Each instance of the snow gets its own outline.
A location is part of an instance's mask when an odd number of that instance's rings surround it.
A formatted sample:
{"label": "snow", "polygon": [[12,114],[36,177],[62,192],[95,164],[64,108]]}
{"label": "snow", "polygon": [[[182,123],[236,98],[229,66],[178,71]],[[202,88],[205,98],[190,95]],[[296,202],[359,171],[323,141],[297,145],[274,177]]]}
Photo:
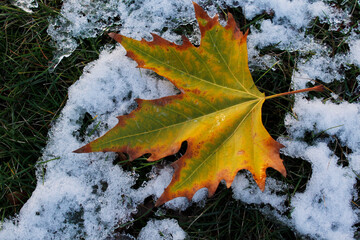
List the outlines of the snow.
{"label": "snow", "polygon": [[138,239],[141,240],[164,240],[171,239],[178,240],[185,239],[186,237],[186,233],[181,229],[176,220],[170,219],[167,219],[163,220],[150,220],[147,224],[141,231],[139,234]]}
{"label": "snow", "polygon": [[353,237],[352,228],[353,223],[358,221],[357,213],[353,210],[351,200],[354,195],[353,185],[357,182],[351,168],[344,168],[336,164],[338,159],[328,147],[325,142],[320,142],[313,146],[306,146],[300,142],[293,141],[290,143],[284,141],[286,146],[285,153],[287,155],[300,157],[312,163],[312,175],[307,185],[305,193],[298,193],[290,200],[293,207],[291,223],[296,226],[296,230],[304,234],[308,234],[319,239],[350,239]]}
{"label": "snow", "polygon": [[332,136],[337,136],[342,144],[347,146],[354,151],[358,151],[360,147],[360,130],[358,127],[360,124],[360,105],[356,103],[341,102],[341,104],[333,103],[330,101],[323,102],[319,99],[307,100],[299,96],[292,110],[296,113],[297,120],[289,115],[286,117],[285,121],[292,138],[300,138],[304,136],[307,131],[311,131],[315,134],[321,133],[325,133]]}
{"label": "snow", "polygon": [[[112,164],[117,154],[108,153],[74,154],[72,151],[103,134],[117,123],[116,116],[126,114],[135,108],[135,98],[152,99],[175,94],[177,90],[167,81],[153,76],[150,71],[136,69],[136,63],[125,57],[125,51],[119,44],[113,45],[109,44],[102,49],[99,59],[87,65],[80,79],[69,89],[68,100],[59,118],[49,133],[49,140],[37,169],[38,184],[31,197],[15,218],[5,220],[0,231],[0,239],[110,239],[118,236],[112,231],[122,224],[131,221],[138,205],[143,203],[145,198],[152,197],[155,202],[170,182],[173,172],[171,166],[153,167],[147,179],[138,189],[133,188],[138,177],[136,173],[123,170],[120,166]],[[328,99],[306,98],[307,92],[296,95],[292,113],[287,115],[285,121],[287,135],[277,139],[285,146],[281,151],[285,155],[311,163],[312,173],[304,191],[288,196],[286,183],[273,178],[267,178],[265,191],[261,192],[255,184],[252,176],[245,171],[239,173],[232,184],[233,198],[256,207],[265,214],[274,217],[300,234],[316,239],[354,239],[354,225],[359,222],[359,212],[351,202],[358,197],[355,173],[360,173],[360,102],[346,102],[334,94]],[[248,21],[265,12],[271,14],[273,18],[263,20],[256,26],[251,26],[248,38],[249,64],[251,68],[270,68],[278,59],[270,54],[260,55],[260,49],[273,45],[282,50],[297,51],[297,64],[292,77],[292,87],[296,89],[305,88],[307,84],[317,80],[327,83],[345,80],[343,68],[353,65],[360,67],[360,47],[359,28],[342,28],[342,32],[350,34],[344,43],[349,45],[349,51],[332,55],[330,47],[305,32],[317,16],[321,23],[328,23],[331,30],[337,30],[341,25],[346,26],[351,21],[349,12],[333,7],[325,1],[306,0],[288,1],[253,0],[233,1],[217,0],[210,3],[206,1],[196,1],[213,15],[218,8],[241,7]],[[159,2],[159,0],[135,1],[65,0],[61,9],[61,16],[50,20],[48,31],[57,48],[54,65],[73,52],[81,39],[97,37],[107,31],[116,31],[135,39],[150,38],[150,32],[154,32],[171,41],[179,43],[181,38],[172,31],[177,26],[191,24],[194,28],[194,33],[188,37],[195,43],[199,43],[199,32],[196,26],[191,1],[172,0]],[[187,235],[174,219],[151,219],[137,236],[130,236],[125,230],[124,235],[131,239],[184,239]],[[206,203],[207,189],[200,189],[190,203],[186,198],[174,199],[158,210],[158,216],[168,208],[183,211],[193,204],[200,208]],[[330,146],[336,141],[352,150],[346,156],[347,166],[338,165],[338,158]],[[80,136],[79,129],[86,112],[95,120],[88,128],[85,136]],[[36,6],[36,1],[17,1],[16,5],[29,9]],[[305,135],[310,132],[315,136],[312,144],[305,142]],[[98,125],[92,136],[87,135]],[[360,75],[356,79],[360,84]]]}
{"label": "snow", "polygon": [[36,0],[14,0],[12,1],[13,5],[14,5],[20,8],[26,12],[30,13],[34,12],[31,10],[38,7],[38,4]]}
{"label": "snow", "polygon": [[134,2],[113,0],[108,1],[96,0],[70,0],[64,2],[61,11],[61,16],[53,19],[48,29],[48,33],[52,38],[57,49],[53,62],[55,63],[54,68],[60,62],[62,58],[69,56],[76,48],[81,39],[97,37],[107,31],[117,31],[121,28],[121,33],[127,36],[139,39],[144,37],[149,38],[151,32],[159,34],[171,41],[180,40],[180,37],[170,31],[182,23],[194,22],[194,14],[192,5],[190,1],[175,0],[171,1],[163,1],[160,5],[157,0],[139,1]]}
{"label": "snow", "polygon": [[353,64],[356,64],[359,68],[360,66],[360,40],[358,36],[356,40],[355,38],[350,44],[350,59],[352,59]]}
{"label": "snow", "polygon": [[232,185],[233,193],[233,197],[244,202],[248,204],[267,204],[275,208],[282,213],[284,213],[286,209],[284,203],[286,199],[286,196],[281,194],[277,195],[277,193],[281,193],[285,187],[283,183],[270,177],[267,179],[265,192],[263,192],[258,188],[252,176],[249,172],[241,173],[237,175]]}

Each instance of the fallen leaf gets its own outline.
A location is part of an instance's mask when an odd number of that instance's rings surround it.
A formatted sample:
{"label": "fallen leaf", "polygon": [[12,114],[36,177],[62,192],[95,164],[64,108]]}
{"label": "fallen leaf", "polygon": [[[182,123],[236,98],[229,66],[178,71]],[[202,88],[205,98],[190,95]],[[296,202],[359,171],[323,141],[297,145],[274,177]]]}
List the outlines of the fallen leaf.
{"label": "fallen leaf", "polygon": [[[157,202],[157,206],[177,197],[186,197],[190,200],[198,189],[206,187],[210,197],[214,194],[221,180],[225,180],[227,188],[231,185],[238,171],[244,169],[250,171],[261,190],[265,189],[266,169],[272,167],[286,177],[286,170],[279,156],[279,149],[284,147],[272,138],[262,124],[261,109],[265,99],[285,95],[290,93],[279,94],[267,97],[256,88],[249,71],[246,41],[247,33],[243,34],[237,27],[232,15],[228,14],[227,26],[223,27],[219,24],[217,15],[212,18],[198,5],[194,3],[195,12],[201,33],[201,43],[199,47],[194,47],[185,36],[182,45],[177,45],[153,34],[153,41],[139,41],[114,33],[109,34],[127,50],[127,56],[135,60],[140,68],[150,69],[171,81],[182,93],[154,100],[136,100],[139,107],[128,115],[118,117],[119,123],[103,136],[74,151],[78,153],[93,152],[123,152],[128,154],[130,159],[135,159],[147,153],[151,154],[147,161],[155,161],[178,152],[183,141],[187,141],[187,152],[172,165],[175,171],[171,182]],[[299,91],[321,90],[320,86]]]}

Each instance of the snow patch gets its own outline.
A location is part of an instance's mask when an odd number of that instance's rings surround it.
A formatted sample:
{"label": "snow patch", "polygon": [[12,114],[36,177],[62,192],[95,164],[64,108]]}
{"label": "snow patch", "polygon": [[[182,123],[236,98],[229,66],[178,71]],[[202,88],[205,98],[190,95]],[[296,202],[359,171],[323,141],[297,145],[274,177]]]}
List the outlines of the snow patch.
{"label": "snow patch", "polygon": [[166,240],[170,239],[177,240],[185,239],[187,234],[181,229],[176,220],[172,219],[165,219],[163,220],[150,220],[147,224],[141,231],[139,234],[138,239],[141,240]]}
{"label": "snow patch", "polygon": [[163,1],[160,5],[157,0],[143,1],[124,1],[112,0],[108,1],[96,0],[69,0],[64,2],[61,11],[61,15],[51,20],[51,23],[48,29],[48,33],[52,38],[57,49],[54,59],[55,64],[59,63],[63,57],[69,56],[76,48],[80,39],[91,38],[97,37],[107,31],[112,31],[117,32],[121,30],[122,34],[136,39],[145,38],[151,38],[150,33],[155,33],[171,41],[180,41],[180,36],[176,35],[172,30],[182,24],[193,23],[195,18],[193,8],[191,1],[174,0],[172,1]]}
{"label": "snow patch", "polygon": [[324,100],[317,99],[311,100],[307,100],[298,95],[294,105],[293,110],[296,115],[296,119],[290,115],[286,116],[285,123],[292,138],[296,139],[304,137],[305,133],[309,131],[313,132],[315,134],[325,133],[331,136],[337,136],[340,140],[342,145],[346,145],[354,151],[358,151],[360,148],[360,129],[357,127],[360,126],[360,105],[356,103],[341,102],[341,104],[333,103],[330,101],[323,102]]}
{"label": "snow patch", "polygon": [[13,5],[18,7],[25,11],[26,12],[30,13],[34,12],[31,10],[38,7],[38,2],[35,0],[14,0],[12,1],[11,1]]}
{"label": "snow patch", "polygon": [[357,65],[360,69],[360,39],[356,39],[352,41],[351,40],[350,47],[350,57],[352,60],[353,64]]}
{"label": "snow patch", "polygon": [[352,226],[358,221],[358,217],[352,206],[352,199],[354,195],[354,191],[353,187],[357,181],[354,174],[350,168],[344,168],[336,164],[338,159],[328,147],[326,143],[320,142],[314,146],[310,146],[294,141],[284,141],[286,148],[284,152],[287,156],[300,157],[308,161],[312,164],[312,175],[307,185],[305,193],[297,193],[292,197],[291,202],[292,210],[290,222],[295,226],[297,231],[311,236],[318,239],[352,239],[354,230]]}
{"label": "snow patch", "polygon": [[266,187],[263,193],[256,184],[250,173],[246,172],[247,173],[242,173],[237,175],[232,185],[233,195],[234,198],[242,201],[248,204],[267,204],[275,208],[283,214],[287,208],[283,205],[286,199],[286,195],[282,194],[284,189],[284,183],[272,178],[268,177],[266,181]]}

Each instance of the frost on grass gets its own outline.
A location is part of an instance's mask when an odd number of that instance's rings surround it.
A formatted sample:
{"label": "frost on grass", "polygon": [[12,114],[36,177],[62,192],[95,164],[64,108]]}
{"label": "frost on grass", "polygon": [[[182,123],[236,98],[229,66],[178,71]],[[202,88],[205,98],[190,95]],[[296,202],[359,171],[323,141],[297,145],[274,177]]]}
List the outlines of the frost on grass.
{"label": "frost on grass", "polygon": [[[119,226],[132,220],[132,215],[146,198],[153,197],[154,201],[160,196],[170,181],[173,171],[169,165],[161,169],[154,167],[148,175],[148,179],[137,190],[134,186],[138,177],[136,173],[123,170],[121,166],[112,164],[117,155],[109,153],[73,154],[72,151],[101,135],[116,124],[116,116],[126,114],[135,108],[135,98],[153,99],[178,93],[169,82],[156,77],[148,71],[137,69],[135,63],[124,56],[126,51],[117,44],[114,48],[104,47],[98,60],[89,64],[81,77],[69,90],[69,99],[60,117],[50,132],[48,144],[37,168],[38,184],[32,196],[24,206],[16,218],[6,220],[0,233],[0,239],[67,239],[71,238],[102,239],[115,239],[119,234],[114,232]],[[288,136],[278,139],[285,145],[283,155],[310,162],[312,173],[304,191],[288,195],[288,183],[268,177],[265,192],[260,191],[248,173],[241,171],[232,184],[234,198],[258,208],[265,214],[276,218],[302,235],[317,239],[352,239],[354,235],[354,225],[359,222],[358,211],[351,202],[359,197],[355,188],[356,178],[355,174],[360,172],[360,116],[360,106],[358,102],[347,103],[334,94],[330,99],[310,99],[303,94],[296,96],[292,114],[287,116],[285,121]],[[321,1],[290,0],[272,1],[255,0],[233,1],[197,1],[213,14],[216,10],[231,7],[241,7],[249,21],[262,14],[267,14],[271,18],[261,20],[251,27],[251,33],[248,37],[249,61],[251,67],[268,69],[279,60],[275,55],[260,54],[260,50],[272,45],[283,51],[296,52],[296,69],[292,77],[292,85],[294,89],[304,88],[315,79],[329,84],[335,80],[342,82],[345,78],[343,68],[348,69],[350,64],[360,68],[358,27],[348,28],[350,14]],[[96,37],[109,29],[137,39],[150,37],[150,32],[155,32],[172,41],[179,42],[180,38],[173,30],[180,25],[191,25],[195,29],[193,35],[187,37],[198,43],[199,33],[196,29],[191,2],[177,0],[167,1],[86,1],[64,1],[60,17],[52,19],[48,31],[58,47],[58,59],[72,53],[81,39]],[[350,51],[334,54],[329,46],[317,40],[313,34],[305,34],[315,18],[329,25],[329,30],[338,30],[349,34],[343,44],[348,44]],[[150,220],[138,237],[142,239],[170,239],[183,239],[186,235],[175,220]],[[166,208],[183,210],[194,203],[200,207],[204,205],[207,189],[200,189],[191,202],[183,198],[173,199],[160,208],[158,215]],[[340,160],[333,146],[347,147],[349,151]],[[306,140],[309,133],[313,138],[311,143]],[[83,124],[86,115],[90,124]]]}

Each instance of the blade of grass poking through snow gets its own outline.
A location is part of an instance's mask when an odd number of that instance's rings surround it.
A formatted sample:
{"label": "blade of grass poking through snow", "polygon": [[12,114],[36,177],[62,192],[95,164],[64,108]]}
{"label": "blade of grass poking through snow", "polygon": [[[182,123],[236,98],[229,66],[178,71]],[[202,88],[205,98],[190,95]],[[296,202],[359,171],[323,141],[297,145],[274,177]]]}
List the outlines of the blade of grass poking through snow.
{"label": "blade of grass poking through snow", "polygon": [[265,76],[273,67],[279,63],[279,61],[275,62],[270,68],[267,68],[269,69],[265,71],[255,82],[255,84]]}
{"label": "blade of grass poking through snow", "polygon": [[150,152],[149,161],[155,161],[178,152],[182,143],[186,141],[188,146],[185,154],[173,164],[175,172],[171,182],[157,202],[157,206],[177,197],[186,197],[190,200],[198,190],[205,187],[209,190],[209,197],[214,194],[221,180],[225,180],[227,187],[230,187],[238,171],[244,169],[250,171],[261,190],[265,190],[266,169],[271,167],[286,177],[286,171],[278,152],[283,146],[272,138],[263,125],[261,108],[266,99],[302,92],[324,90],[321,86],[265,97],[254,84],[248,66],[246,39],[247,33],[243,34],[237,27],[233,17],[229,12],[227,25],[223,28],[218,21],[218,15],[212,18],[198,5],[194,3],[195,13],[201,33],[201,43],[199,47],[194,47],[185,36],[182,45],[176,45],[154,34],[151,42],[143,40],[139,41],[113,33],[108,34],[122,44],[127,51],[127,56],[138,62],[138,67],[149,69],[168,79],[182,92],[178,95],[152,100],[137,99],[138,108],[128,115],[118,117],[119,123],[103,136],[74,151],[78,153],[110,151],[127,153],[132,160]]}

